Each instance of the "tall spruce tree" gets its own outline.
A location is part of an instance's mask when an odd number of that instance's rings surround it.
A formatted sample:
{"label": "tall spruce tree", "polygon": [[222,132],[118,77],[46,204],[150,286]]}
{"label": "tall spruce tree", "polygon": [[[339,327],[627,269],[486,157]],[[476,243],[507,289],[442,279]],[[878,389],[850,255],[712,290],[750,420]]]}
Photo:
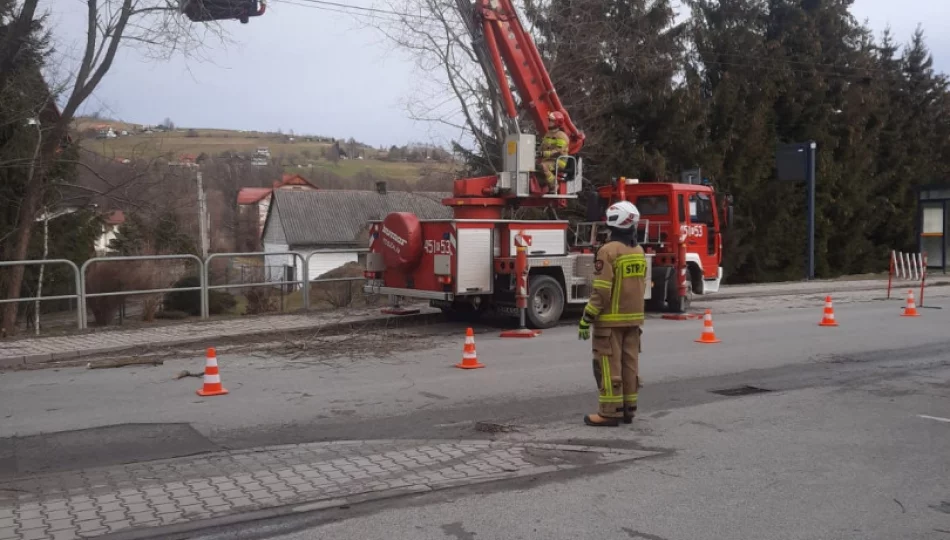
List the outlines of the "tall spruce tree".
{"label": "tall spruce tree", "polygon": [[726,238],[726,265],[731,281],[794,279],[802,276],[806,227],[803,185],[775,183],[774,152],[776,143],[815,140],[819,148],[817,200],[817,271],[820,276],[885,270],[888,250],[913,248],[915,216],[914,187],[946,175],[948,94],[945,77],[935,74],[922,35],[919,31],[901,56],[889,31],[876,43],[869,29],[859,24],[849,12],[852,0],[693,0],[690,37],[695,51],[692,60],[703,84],[706,142],[702,165],[722,187],[736,194],[737,225]]}
{"label": "tall spruce tree", "polygon": [[[692,163],[694,133],[690,128],[690,101],[683,84],[683,27],[674,24],[674,13],[669,0],[553,0],[542,5],[529,0],[526,9],[528,19],[537,29],[537,42],[562,101],[576,123],[587,135],[584,151],[586,175],[599,184],[619,176],[652,178],[665,177]],[[672,163],[673,158],[686,163]]]}

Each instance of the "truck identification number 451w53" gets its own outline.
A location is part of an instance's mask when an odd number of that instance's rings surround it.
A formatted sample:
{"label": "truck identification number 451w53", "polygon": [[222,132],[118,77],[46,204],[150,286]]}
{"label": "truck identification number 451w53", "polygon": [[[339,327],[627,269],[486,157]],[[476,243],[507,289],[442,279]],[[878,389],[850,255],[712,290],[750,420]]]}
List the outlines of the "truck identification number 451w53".
{"label": "truck identification number 451w53", "polygon": [[686,234],[692,237],[699,238],[703,237],[704,231],[703,226],[699,225],[692,225],[683,224],[681,227],[681,234]]}
{"label": "truck identification number 451w53", "polygon": [[452,246],[450,240],[433,240],[429,239],[424,241],[424,249],[427,254],[452,254]]}

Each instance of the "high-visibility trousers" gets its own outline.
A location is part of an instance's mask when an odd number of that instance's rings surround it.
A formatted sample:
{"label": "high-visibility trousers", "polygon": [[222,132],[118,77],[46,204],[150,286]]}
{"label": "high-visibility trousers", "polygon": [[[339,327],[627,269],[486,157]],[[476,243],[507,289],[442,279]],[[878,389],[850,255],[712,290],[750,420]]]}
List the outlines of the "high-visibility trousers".
{"label": "high-visibility trousers", "polygon": [[641,344],[642,327],[638,326],[599,328],[595,325],[592,338],[593,358],[593,370],[599,393],[599,415],[603,417],[622,417],[625,408],[631,412],[636,410],[639,390],[638,363]]}
{"label": "high-visibility trousers", "polygon": [[557,181],[555,171],[563,171],[567,166],[567,159],[563,157],[556,158],[547,158],[540,161],[540,166],[545,175],[545,179],[550,186],[555,186]]}

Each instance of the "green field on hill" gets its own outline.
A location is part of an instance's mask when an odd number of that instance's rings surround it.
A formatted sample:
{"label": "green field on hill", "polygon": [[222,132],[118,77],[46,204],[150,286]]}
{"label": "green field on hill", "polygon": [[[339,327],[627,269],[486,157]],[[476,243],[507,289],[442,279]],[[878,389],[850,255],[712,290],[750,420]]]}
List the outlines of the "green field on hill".
{"label": "green field on hill", "polygon": [[[333,163],[322,156],[332,143],[296,136],[292,142],[287,135],[249,131],[183,128],[164,132],[142,133],[140,125],[104,120],[82,118],[76,121],[74,128],[83,148],[107,157],[121,159],[151,159],[162,157],[177,159],[183,155],[198,156],[203,153],[213,158],[228,153],[250,156],[259,148],[266,147],[275,163],[282,164],[286,172],[305,175],[318,170],[328,171],[342,178],[351,178],[364,172],[383,178],[415,181],[428,172],[452,170],[452,164],[433,162],[418,163],[377,159],[378,151],[370,148],[360,149],[365,159],[346,159]],[[111,127],[118,133],[124,130],[130,134],[113,138],[97,138],[88,131],[106,127]]]}
{"label": "green field on hill", "polygon": [[284,167],[285,172],[293,174],[300,174],[305,176],[314,171],[321,170],[330,172],[342,178],[351,178],[362,172],[368,172],[376,176],[388,179],[396,179],[410,181],[414,181],[428,171],[452,171],[451,165],[442,163],[425,164],[404,162],[389,162],[371,159],[363,160],[342,160],[335,164],[325,160],[319,160],[314,162],[312,167],[306,166],[301,167],[293,166]]}
{"label": "green field on hill", "polygon": [[314,160],[319,158],[322,149],[329,147],[330,143],[301,141],[287,142],[282,137],[218,130],[197,130],[198,137],[189,137],[187,131],[144,133],[137,133],[111,139],[82,138],[81,143],[84,148],[110,157],[125,158],[141,158],[148,159],[169,155],[175,158],[182,154],[190,154],[196,156],[204,152],[213,158],[225,152],[252,154],[260,147],[267,147],[274,158],[305,160],[309,159]]}

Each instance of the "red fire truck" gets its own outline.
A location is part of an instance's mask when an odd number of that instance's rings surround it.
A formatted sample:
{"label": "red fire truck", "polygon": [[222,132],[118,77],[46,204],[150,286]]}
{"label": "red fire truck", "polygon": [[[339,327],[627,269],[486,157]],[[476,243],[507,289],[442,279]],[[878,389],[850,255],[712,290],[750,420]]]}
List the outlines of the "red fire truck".
{"label": "red fire truck", "polygon": [[[602,221],[580,222],[573,227],[565,220],[506,220],[494,216],[464,215],[448,220],[420,220],[412,213],[394,213],[371,225],[365,292],[424,300],[450,314],[473,315],[489,310],[516,315],[515,237],[519,232],[530,236],[527,321],[533,328],[548,328],[555,325],[568,305],[584,305],[590,294],[595,250],[603,241],[605,230]],[[711,186],[682,183],[644,183],[622,178],[615,184],[598,189],[599,209],[605,209],[613,201],[625,199],[635,203],[642,215],[638,237],[646,250],[652,286],[647,291],[648,307],[653,310],[687,311],[692,294],[716,293],[721,282],[722,224],[731,214],[731,206],[717,206],[717,195]],[[462,203],[457,209],[470,208]]]}
{"label": "red fire truck", "polygon": [[[510,0],[455,0],[473,39],[473,49],[504,113],[503,170],[495,175],[455,180],[452,196],[442,202],[453,209],[453,220],[422,220],[410,213],[394,213],[371,225],[370,252],[367,257],[365,292],[400,298],[424,299],[450,313],[477,314],[487,310],[516,313],[519,295],[529,324],[538,329],[555,325],[568,305],[584,305],[590,294],[595,250],[604,239],[603,212],[612,201],[631,200],[641,212],[640,239],[647,252],[648,270],[652,285],[647,292],[649,308],[685,312],[693,294],[716,293],[722,280],[722,230],[732,217],[731,197],[719,195],[696,171],[684,175],[680,182],[644,182],[622,178],[597,190],[588,220],[572,228],[568,220],[520,220],[511,218],[518,208],[564,208],[584,187],[583,162],[579,155],[585,138],[562,105],[534,43],[522,24]],[[550,192],[539,171],[535,134],[522,131],[520,122],[528,118],[538,133],[546,131],[550,114],[557,112],[564,118],[562,128],[569,137],[568,156],[556,167],[557,189]],[[261,0],[183,0],[181,10],[194,21],[238,19],[244,22],[265,12]],[[525,272],[516,272],[516,239],[530,238]],[[517,286],[527,275],[525,287]]]}
{"label": "red fire truck", "polygon": [[[650,309],[686,312],[693,293],[706,294],[718,291],[722,278],[722,225],[731,221],[731,198],[719,196],[694,170],[679,182],[643,182],[624,178],[598,189],[590,221],[572,226],[565,220],[510,220],[513,210],[523,206],[562,208],[581,191],[584,178],[580,151],[585,139],[561,104],[531,37],[523,28],[510,0],[458,0],[459,9],[467,21],[485,75],[495,87],[507,116],[507,134],[504,144],[504,170],[497,175],[455,180],[452,197],[442,201],[453,209],[454,220],[421,220],[411,213],[394,213],[371,225],[370,250],[367,259],[365,292],[399,298],[424,299],[448,313],[472,315],[491,310],[515,314],[518,276],[515,270],[515,240],[519,233],[529,236],[526,321],[534,328],[548,328],[556,324],[567,306],[585,304],[591,292],[594,252],[604,239],[603,212],[612,201],[631,200],[641,212],[640,240],[646,249],[651,285],[646,292]],[[567,120],[563,126],[571,141],[566,167],[558,171],[558,192],[548,193],[539,177],[534,134],[522,132],[517,123],[526,115],[539,133],[545,131],[549,112],[560,111]],[[507,84],[497,82],[512,80],[520,98],[520,108]]]}

